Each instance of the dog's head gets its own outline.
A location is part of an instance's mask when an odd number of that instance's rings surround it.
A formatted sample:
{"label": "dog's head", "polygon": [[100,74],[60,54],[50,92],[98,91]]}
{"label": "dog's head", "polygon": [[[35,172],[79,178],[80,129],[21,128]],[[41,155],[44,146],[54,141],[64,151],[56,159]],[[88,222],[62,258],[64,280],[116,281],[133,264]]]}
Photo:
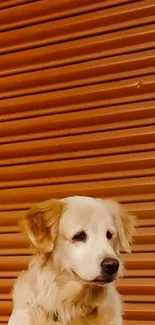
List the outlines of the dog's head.
{"label": "dog's head", "polygon": [[112,200],[105,200],[86,197],[71,197],[61,200],[50,200],[42,203],[35,208],[31,209],[23,220],[23,226],[36,249],[43,254],[51,253],[51,258],[61,274],[64,270],[82,280],[91,283],[107,283],[112,281],[120,275],[123,267],[120,256],[120,250],[129,252],[130,250],[135,224],[135,217],[127,213],[122,206]]}

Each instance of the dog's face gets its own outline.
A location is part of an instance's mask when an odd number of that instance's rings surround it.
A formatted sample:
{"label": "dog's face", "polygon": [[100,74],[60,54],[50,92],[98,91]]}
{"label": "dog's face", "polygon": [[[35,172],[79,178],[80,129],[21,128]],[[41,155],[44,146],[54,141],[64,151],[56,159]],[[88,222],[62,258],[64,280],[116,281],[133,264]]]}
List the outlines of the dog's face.
{"label": "dog's face", "polygon": [[107,283],[112,281],[121,273],[123,268],[120,256],[120,250],[129,251],[134,228],[135,221],[134,217],[124,212],[120,205],[111,200],[99,200],[87,197],[71,197],[61,200],[53,200],[45,202],[35,209],[31,210],[24,221],[24,225],[29,236],[34,246],[43,253],[52,252],[51,256],[60,273],[66,271],[85,281],[100,283],[100,282]]}

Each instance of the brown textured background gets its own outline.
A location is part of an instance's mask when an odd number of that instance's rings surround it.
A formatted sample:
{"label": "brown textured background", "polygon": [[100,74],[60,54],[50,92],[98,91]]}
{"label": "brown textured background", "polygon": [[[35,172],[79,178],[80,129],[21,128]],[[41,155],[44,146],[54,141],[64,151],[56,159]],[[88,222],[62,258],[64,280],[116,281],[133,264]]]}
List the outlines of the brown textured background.
{"label": "brown textured background", "polygon": [[123,203],[132,211],[138,215],[140,227],[137,231],[132,255],[125,255],[127,269],[125,278],[117,283],[125,301],[125,325],[155,325],[155,100],[155,1],[109,0],[55,0],[30,1],[22,0],[0,0],[0,148],[0,321],[0,325],[6,324],[12,307],[10,296],[11,287],[20,270],[26,267],[31,253],[26,239],[19,232],[17,222],[32,203],[52,197],[59,197],[77,194],[82,195],[111,196]]}

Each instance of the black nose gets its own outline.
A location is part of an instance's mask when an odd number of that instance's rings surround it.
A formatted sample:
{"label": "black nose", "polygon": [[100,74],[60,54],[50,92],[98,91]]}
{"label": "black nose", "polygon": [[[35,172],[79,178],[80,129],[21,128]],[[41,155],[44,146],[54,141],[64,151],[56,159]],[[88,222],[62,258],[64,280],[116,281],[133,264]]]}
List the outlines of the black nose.
{"label": "black nose", "polygon": [[108,259],[104,259],[101,263],[102,272],[106,273],[110,275],[114,274],[118,271],[119,265],[119,263],[117,259],[113,258],[114,259],[106,258]]}

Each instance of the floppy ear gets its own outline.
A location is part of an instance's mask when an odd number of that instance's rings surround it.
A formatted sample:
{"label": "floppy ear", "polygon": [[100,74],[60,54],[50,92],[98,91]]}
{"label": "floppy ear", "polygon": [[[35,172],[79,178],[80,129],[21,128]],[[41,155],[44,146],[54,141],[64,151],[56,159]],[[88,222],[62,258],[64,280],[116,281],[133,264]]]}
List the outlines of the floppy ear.
{"label": "floppy ear", "polygon": [[27,214],[21,222],[21,226],[22,228],[27,234],[31,242],[39,252],[46,253],[53,251],[54,243],[57,234],[58,226],[59,219],[62,211],[63,205],[61,204],[63,203],[58,200],[53,199],[41,203],[39,204],[35,207],[29,210]]}
{"label": "floppy ear", "polygon": [[135,230],[136,224],[137,226],[136,218],[135,216],[129,213],[128,212],[122,205],[113,200],[108,200],[104,200],[104,204],[105,203],[107,208],[112,216],[114,221],[114,224],[116,228],[118,234],[120,250],[122,250],[126,252],[131,252],[131,248],[132,240]]}

